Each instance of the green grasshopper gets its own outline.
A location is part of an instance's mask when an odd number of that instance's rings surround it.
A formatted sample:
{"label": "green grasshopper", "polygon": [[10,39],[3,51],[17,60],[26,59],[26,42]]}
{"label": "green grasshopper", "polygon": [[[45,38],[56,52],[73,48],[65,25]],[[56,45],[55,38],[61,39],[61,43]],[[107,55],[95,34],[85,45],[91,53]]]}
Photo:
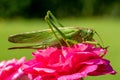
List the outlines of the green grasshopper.
{"label": "green grasshopper", "polygon": [[[46,17],[45,15],[45,20],[48,24],[50,28],[51,29],[41,30],[42,31],[27,32],[19,34],[12,35],[8,37],[8,41],[12,42],[13,43],[37,43],[37,44],[29,46],[24,46],[14,47],[8,48],[11,49],[40,49],[48,47],[56,47],[60,48],[62,46],[71,46],[75,44],[85,42],[94,43],[95,39],[94,41],[93,37],[95,33],[99,36],[96,31],[92,29],[84,28],[68,27],[64,27],[56,18],[51,12],[52,11],[48,11]],[[57,26],[53,23],[57,23],[58,24],[60,28],[56,27]]]}

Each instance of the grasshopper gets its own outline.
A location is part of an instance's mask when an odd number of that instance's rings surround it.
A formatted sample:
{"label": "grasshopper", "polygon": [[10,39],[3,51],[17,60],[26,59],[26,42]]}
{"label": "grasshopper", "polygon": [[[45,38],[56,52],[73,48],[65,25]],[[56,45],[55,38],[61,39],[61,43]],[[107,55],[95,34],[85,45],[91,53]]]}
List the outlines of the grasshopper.
{"label": "grasshopper", "polygon": [[[42,49],[48,47],[56,47],[60,48],[62,46],[71,46],[75,44],[85,42],[94,43],[95,39],[94,41],[93,37],[95,33],[99,36],[95,30],[86,28],[72,27],[64,27],[56,18],[51,12],[52,11],[48,11],[46,17],[45,15],[45,20],[48,24],[50,28],[51,29],[40,30],[42,31],[27,32],[19,34],[12,35],[8,37],[8,41],[12,42],[13,43],[37,43],[37,44],[29,46],[21,46],[8,48],[11,49]],[[53,23],[57,23],[58,24],[60,28],[59,28]]]}

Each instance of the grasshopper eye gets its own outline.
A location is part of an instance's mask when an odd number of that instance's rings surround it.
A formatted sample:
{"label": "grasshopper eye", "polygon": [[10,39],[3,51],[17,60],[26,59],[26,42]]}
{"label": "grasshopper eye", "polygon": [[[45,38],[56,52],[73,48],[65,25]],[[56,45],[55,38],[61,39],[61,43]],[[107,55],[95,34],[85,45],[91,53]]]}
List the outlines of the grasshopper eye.
{"label": "grasshopper eye", "polygon": [[89,29],[88,30],[88,34],[92,36],[94,35],[94,31]]}

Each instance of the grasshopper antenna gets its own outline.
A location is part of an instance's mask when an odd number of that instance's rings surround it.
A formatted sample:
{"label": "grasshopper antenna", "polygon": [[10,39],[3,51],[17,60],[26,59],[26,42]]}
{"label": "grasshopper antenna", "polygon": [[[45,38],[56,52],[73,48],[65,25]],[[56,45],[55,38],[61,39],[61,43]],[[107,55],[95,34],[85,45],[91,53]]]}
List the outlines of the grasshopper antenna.
{"label": "grasshopper antenna", "polygon": [[102,39],[99,34],[95,31],[96,35],[97,35],[101,42],[103,47],[104,47],[104,43]]}
{"label": "grasshopper antenna", "polygon": [[64,27],[56,18],[52,13],[51,11],[48,11],[47,14],[50,15],[51,19],[56,22],[56,23],[60,25],[60,27]]}

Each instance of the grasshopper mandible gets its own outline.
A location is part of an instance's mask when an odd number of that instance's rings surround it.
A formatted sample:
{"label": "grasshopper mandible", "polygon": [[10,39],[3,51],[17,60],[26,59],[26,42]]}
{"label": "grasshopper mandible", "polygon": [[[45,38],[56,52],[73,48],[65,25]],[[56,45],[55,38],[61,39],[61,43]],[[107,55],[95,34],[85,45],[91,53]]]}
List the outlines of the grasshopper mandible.
{"label": "grasshopper mandible", "polygon": [[[56,18],[51,12],[52,11],[48,11],[46,17],[45,15],[45,20],[48,24],[50,28],[51,29],[41,30],[42,31],[27,32],[19,34],[12,35],[8,37],[8,41],[12,42],[13,43],[39,43],[34,45],[28,46],[26,46],[12,47],[8,49],[40,49],[48,47],[56,47],[60,48],[62,46],[70,46],[77,43],[88,42],[94,42],[94,41],[93,37],[95,33],[99,36],[95,30],[86,28],[72,27],[64,27]],[[58,24],[60,28],[59,28],[53,23],[57,23]]]}

